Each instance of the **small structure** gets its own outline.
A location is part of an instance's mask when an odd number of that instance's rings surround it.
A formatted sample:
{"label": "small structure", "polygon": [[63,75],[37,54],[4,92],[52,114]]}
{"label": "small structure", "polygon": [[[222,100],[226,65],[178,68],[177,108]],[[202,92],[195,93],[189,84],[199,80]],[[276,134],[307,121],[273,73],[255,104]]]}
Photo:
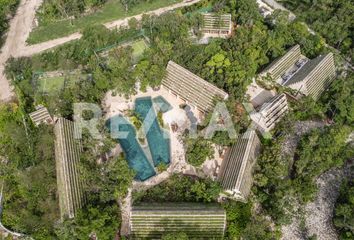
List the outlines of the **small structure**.
{"label": "small structure", "polygon": [[220,205],[216,204],[190,203],[150,203],[132,207],[130,218],[131,237],[134,239],[161,239],[162,235],[168,233],[177,233],[181,232],[186,233],[190,238],[205,239],[221,239],[223,238],[226,225],[226,214],[224,209]]}
{"label": "small structure", "polygon": [[287,113],[288,109],[287,99],[285,93],[272,97],[268,102],[267,102],[262,105],[261,106],[257,111],[257,109],[250,113],[250,116],[252,120],[256,125],[259,130],[263,133],[267,132],[274,128],[275,124],[280,121],[283,116]]}
{"label": "small structure", "polygon": [[268,101],[273,97],[277,94],[276,93],[275,91],[267,90],[261,87],[256,83],[255,79],[253,79],[253,82],[247,87],[246,96],[249,98],[250,102],[254,108],[256,108]]}
{"label": "small structure", "polygon": [[206,38],[211,37],[225,38],[229,37],[232,33],[232,27],[231,14],[223,14],[219,15],[214,13],[205,13],[207,14],[203,14],[203,25],[201,30]]}
{"label": "small structure", "polygon": [[314,59],[309,61],[298,71],[289,79],[282,84],[291,88],[298,91],[307,96],[311,96],[316,101],[323,91],[331,84],[335,77],[336,73],[333,55],[331,52],[325,55],[321,55]]}
{"label": "small structure", "polygon": [[30,117],[34,124],[37,126],[43,123],[46,124],[53,124],[53,120],[48,111],[46,107],[40,106],[35,109],[37,109],[36,111],[29,114]]}
{"label": "small structure", "polygon": [[55,153],[56,161],[57,185],[59,198],[60,214],[62,219],[75,217],[76,211],[84,205],[84,197],[82,185],[82,181],[80,179],[79,168],[78,164],[80,159],[81,146],[79,140],[74,139],[74,123],[71,121],[63,118],[59,118],[56,123],[54,128],[55,138]]}
{"label": "small structure", "polygon": [[260,142],[255,131],[253,130],[248,130],[244,135],[240,137],[237,141],[227,152],[221,166],[218,178],[225,192],[225,196],[238,200],[245,201],[249,195],[252,185],[253,179],[252,175],[253,167],[260,152]]}
{"label": "small structure", "polygon": [[167,67],[167,74],[162,82],[162,86],[167,89],[170,93],[183,100],[187,104],[198,111],[203,114],[211,110],[214,105],[214,100],[220,99],[225,101],[228,97],[228,94],[222,90],[194,74],[189,71],[181,66],[177,64],[170,60]]}

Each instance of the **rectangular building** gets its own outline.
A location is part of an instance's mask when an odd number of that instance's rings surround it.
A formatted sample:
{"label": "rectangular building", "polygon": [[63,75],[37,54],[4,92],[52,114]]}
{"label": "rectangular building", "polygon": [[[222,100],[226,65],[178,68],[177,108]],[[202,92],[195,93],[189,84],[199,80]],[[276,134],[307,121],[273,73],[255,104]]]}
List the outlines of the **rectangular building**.
{"label": "rectangular building", "polygon": [[252,185],[253,179],[252,175],[253,171],[253,167],[260,152],[260,142],[254,130],[248,130],[244,135],[240,137],[237,141],[228,151],[222,163],[218,177],[218,181],[219,180],[227,196],[235,199],[245,201],[249,195]]}
{"label": "rectangular building", "polygon": [[181,232],[187,234],[190,239],[221,239],[223,238],[226,225],[226,214],[224,209],[220,205],[216,204],[192,203],[146,203],[141,205],[133,206],[132,209],[130,219],[130,223],[131,237],[134,239],[160,239],[164,234],[171,233],[179,233]]}
{"label": "rectangular building", "polygon": [[214,105],[214,100],[220,99],[221,100],[225,100],[229,97],[227,93],[208,82],[179,65],[173,62],[174,61],[169,61],[166,71],[168,72],[165,77],[162,81],[162,86],[177,97],[183,100],[187,104],[203,113],[205,113],[212,109]]}
{"label": "rectangular building", "polygon": [[71,121],[63,118],[59,118],[56,123],[54,128],[55,138],[55,153],[56,161],[57,183],[58,194],[59,198],[60,213],[62,219],[75,217],[76,211],[84,205],[84,196],[82,183],[79,172],[79,164],[81,148],[79,140],[74,139],[74,123]]}
{"label": "rectangular building", "polygon": [[39,107],[36,111],[29,114],[30,117],[34,124],[37,126],[43,123],[46,124],[52,124],[53,122],[53,120],[48,111],[46,107]]}
{"label": "rectangular building", "polygon": [[316,101],[323,91],[329,86],[336,76],[336,71],[332,52],[325,55],[321,55],[316,58],[309,61],[296,73],[289,79],[283,85],[291,88],[298,91],[307,96],[311,96]]}
{"label": "rectangular building", "polygon": [[202,14],[203,18],[203,25],[201,30],[203,33],[205,37],[214,37],[225,38],[229,37],[232,33],[232,27],[231,14],[221,14],[221,15],[213,13]]}
{"label": "rectangular building", "polygon": [[264,77],[268,76],[272,78],[272,79],[276,81],[277,80],[283,75],[303,57],[301,53],[300,46],[296,45],[291,48],[281,57],[272,62],[266,69],[264,69],[260,75]]}
{"label": "rectangular building", "polygon": [[288,109],[287,99],[285,94],[283,93],[284,94],[277,95],[272,98],[261,106],[260,109],[254,111],[250,113],[250,116],[252,120],[260,131],[264,133],[269,131],[274,128],[276,123],[280,121],[283,116],[287,113]]}

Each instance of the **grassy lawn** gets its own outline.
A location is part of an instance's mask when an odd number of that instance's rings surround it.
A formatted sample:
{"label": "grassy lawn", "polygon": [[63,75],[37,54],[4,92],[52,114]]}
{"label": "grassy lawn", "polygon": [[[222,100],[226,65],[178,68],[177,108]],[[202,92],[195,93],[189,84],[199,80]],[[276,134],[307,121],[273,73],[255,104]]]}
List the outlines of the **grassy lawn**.
{"label": "grassy lawn", "polygon": [[73,21],[73,26],[70,22],[70,20],[59,21],[40,26],[34,29],[31,33],[27,41],[28,43],[33,44],[42,42],[57,38],[62,37],[75,32],[79,31],[88,26],[96,24],[102,24],[111,21],[135,15],[177,3],[183,0],[154,0],[136,5],[136,6],[131,8],[127,13],[123,6],[119,2],[119,0],[111,0],[103,6],[101,10],[89,15],[80,18]]}
{"label": "grassy lawn", "polygon": [[37,87],[37,91],[44,93],[51,94],[59,91],[64,88],[64,84],[68,84],[70,85],[74,84],[78,79],[80,79],[87,76],[83,74],[82,74],[78,71],[79,72],[69,73],[64,73],[63,76],[46,76],[45,73],[41,76],[39,76],[37,82],[38,86]]}
{"label": "grassy lawn", "polygon": [[144,39],[140,39],[136,41],[131,44],[131,46],[133,49],[133,58],[137,60],[141,57],[145,50],[146,48],[147,50],[148,46]]}
{"label": "grassy lawn", "polygon": [[63,88],[64,84],[65,78],[64,76],[60,76],[56,77],[40,77],[38,80],[38,91],[45,93],[49,93],[49,94],[57,91]]}
{"label": "grassy lawn", "polygon": [[99,51],[100,56],[106,58],[109,54],[111,52],[118,48],[122,47],[126,47],[128,46],[132,47],[133,52],[132,54],[134,61],[134,62],[138,62],[142,56],[144,52],[149,46],[148,42],[142,37],[132,41],[126,42],[123,44],[119,44],[115,46],[111,47],[109,47],[105,50],[103,50]]}

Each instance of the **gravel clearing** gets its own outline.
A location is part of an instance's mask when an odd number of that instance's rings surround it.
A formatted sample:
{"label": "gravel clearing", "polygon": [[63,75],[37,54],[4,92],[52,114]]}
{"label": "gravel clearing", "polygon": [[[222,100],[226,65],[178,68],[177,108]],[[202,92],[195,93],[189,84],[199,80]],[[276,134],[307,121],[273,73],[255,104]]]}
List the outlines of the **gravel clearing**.
{"label": "gravel clearing", "polygon": [[354,165],[354,159],[350,159],[341,169],[334,168],[322,174],[316,181],[317,185],[319,189],[318,195],[314,201],[306,205],[305,209],[306,213],[306,226],[310,235],[316,235],[319,240],[329,240],[338,239],[338,237],[332,221],[333,216],[336,202],[338,197],[341,184],[344,179],[354,179],[354,173],[353,169]]}
{"label": "gravel clearing", "polygon": [[[294,217],[292,223],[281,228],[283,240],[303,240],[307,239],[311,236],[316,236],[318,240],[333,240],[338,239],[337,234],[332,222],[333,214],[341,183],[346,178],[354,178],[354,173],[350,170],[353,163],[351,162],[346,164],[341,169],[333,168],[320,175],[316,180],[316,183],[318,187],[318,192],[314,201],[307,204],[303,207],[304,215],[304,226],[301,227],[301,221],[299,217]],[[288,136],[283,145],[283,154],[287,156],[293,156],[296,150],[296,147],[301,138],[301,136],[309,132],[315,128],[321,128],[326,125],[322,122],[317,122],[307,121],[305,122],[299,122],[295,123],[294,134]],[[300,212],[298,216],[302,216]]]}

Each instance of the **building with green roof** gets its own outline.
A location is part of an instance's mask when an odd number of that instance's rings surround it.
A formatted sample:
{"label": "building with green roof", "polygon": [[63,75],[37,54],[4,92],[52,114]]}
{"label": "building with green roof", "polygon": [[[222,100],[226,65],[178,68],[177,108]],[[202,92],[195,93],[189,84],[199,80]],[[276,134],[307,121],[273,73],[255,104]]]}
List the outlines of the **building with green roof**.
{"label": "building with green roof", "polygon": [[206,113],[212,109],[214,105],[214,100],[218,99],[225,100],[228,98],[228,94],[224,91],[189,71],[181,66],[177,64],[170,60],[166,69],[167,74],[162,81],[162,87],[163,87],[178,98],[183,100],[187,104],[196,109],[201,113]]}
{"label": "building with green roof", "polygon": [[84,197],[82,182],[80,178],[79,164],[81,148],[80,141],[74,138],[74,123],[71,121],[63,118],[59,118],[56,123],[54,128],[55,138],[55,152],[57,179],[57,188],[59,199],[60,214],[62,219],[75,217],[76,212],[83,206],[85,198]]}
{"label": "building with green roof", "polygon": [[226,225],[226,214],[224,209],[218,204],[192,203],[145,203],[139,205],[133,206],[130,217],[130,223],[131,237],[134,239],[160,239],[164,234],[171,233],[178,233],[183,232],[193,239],[221,239],[223,238]]}
{"label": "building with green roof", "polygon": [[253,168],[257,158],[260,152],[260,147],[261,147],[259,138],[254,130],[248,130],[244,135],[239,137],[236,142],[233,146],[229,148],[222,162],[219,174],[218,175],[218,179],[222,186],[225,192],[225,196],[238,200],[245,201],[250,193],[253,181]]}

